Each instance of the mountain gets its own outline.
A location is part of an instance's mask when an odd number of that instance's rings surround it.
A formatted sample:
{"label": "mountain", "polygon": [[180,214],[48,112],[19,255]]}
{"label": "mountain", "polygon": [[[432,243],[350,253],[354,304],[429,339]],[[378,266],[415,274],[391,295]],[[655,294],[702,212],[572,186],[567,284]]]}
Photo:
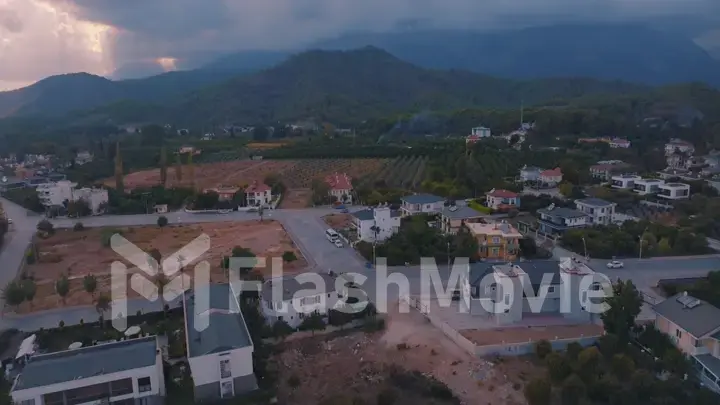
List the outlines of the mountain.
{"label": "mountain", "polygon": [[618,82],[603,82],[591,79],[546,79],[522,81],[497,78],[459,70],[442,71],[425,69],[401,60],[387,52],[373,47],[349,51],[310,51],[298,54],[276,67],[225,82],[220,85],[197,91],[167,106],[163,121],[186,125],[201,123],[227,123],[231,121],[248,124],[258,123],[283,122],[297,119],[316,118],[338,123],[350,123],[369,118],[410,111],[455,109],[474,106],[518,107],[522,101],[531,104],[561,98],[571,98],[589,94],[610,93],[629,93],[645,90],[644,86]]}
{"label": "mountain", "polygon": [[689,38],[675,32],[667,32],[631,24],[598,24],[594,25],[558,25],[497,32],[464,31],[416,31],[375,34],[355,33],[315,44],[317,49],[344,50],[370,45],[384,49],[404,60],[423,67],[443,69],[463,69],[501,77],[517,78],[588,77],[605,80],[620,80],[655,85],[693,81],[702,81],[720,87],[720,63]]}

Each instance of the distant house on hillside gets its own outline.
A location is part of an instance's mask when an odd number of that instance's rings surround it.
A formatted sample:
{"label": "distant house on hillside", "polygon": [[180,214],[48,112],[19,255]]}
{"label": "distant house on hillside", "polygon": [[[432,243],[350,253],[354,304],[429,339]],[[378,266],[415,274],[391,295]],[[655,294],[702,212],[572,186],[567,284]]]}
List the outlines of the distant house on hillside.
{"label": "distant house on hillside", "polygon": [[325,181],[329,186],[329,195],[336,198],[338,202],[346,204],[352,204],[352,191],[353,189],[350,177],[344,173],[340,174],[336,173],[326,177]]}
{"label": "distant house on hillside", "polygon": [[518,207],[520,206],[520,199],[519,194],[508,190],[502,189],[493,189],[486,194],[487,202],[487,206],[495,210],[505,210]]}
{"label": "distant house on hillside", "polygon": [[247,205],[250,206],[263,206],[268,205],[272,202],[271,188],[267,185],[263,183],[259,183],[256,181],[245,190]]}
{"label": "distant house on hillside", "polygon": [[675,138],[670,140],[665,146],[665,155],[669,156],[678,152],[683,154],[692,155],[695,150],[694,145],[690,142]]}
{"label": "distant house on hillside", "polygon": [[543,183],[549,185],[556,185],[563,181],[563,173],[559,167],[554,169],[546,170],[540,173],[540,177],[539,180]]}
{"label": "distant house on hillside", "polygon": [[490,128],[481,126],[477,127],[471,129],[471,134],[466,137],[466,143],[473,143],[483,138],[487,138],[491,137],[491,132]]}

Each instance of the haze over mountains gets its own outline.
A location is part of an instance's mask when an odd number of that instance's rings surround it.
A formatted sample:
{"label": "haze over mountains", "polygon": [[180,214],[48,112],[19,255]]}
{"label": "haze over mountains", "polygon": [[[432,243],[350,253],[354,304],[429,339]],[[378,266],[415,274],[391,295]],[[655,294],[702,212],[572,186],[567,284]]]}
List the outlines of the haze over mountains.
{"label": "haze over mountains", "polygon": [[[461,72],[428,72],[418,67],[447,70],[458,69],[511,79],[529,79],[583,77],[610,81],[615,80],[651,85],[695,81],[720,86],[720,63],[692,41],[679,34],[662,32],[635,25],[606,24],[602,25],[562,25],[513,31],[486,33],[467,31],[417,31],[382,34],[352,34],[316,44],[311,48],[345,50],[372,45],[415,65],[403,64],[386,53],[377,50],[360,52],[357,57],[374,76],[340,58],[329,58],[333,53],[312,52],[301,55],[270,71],[254,73],[279,64],[296,52],[257,51],[229,54],[197,70],[173,72],[141,79],[114,81],[87,74],[75,74],[50,77],[31,86],[10,92],[0,92],[0,117],[36,115],[62,115],[71,111],[93,109],[122,100],[162,104],[164,110],[186,110],[187,114],[210,115],[219,120],[224,116],[239,116],[255,120],[290,116],[284,100],[300,100],[312,109],[323,103],[340,103],[345,109],[349,105],[362,109],[362,102],[397,107],[420,100],[429,107],[441,108],[469,104],[495,105],[503,97],[509,102],[518,102],[517,82],[500,80]],[[593,83],[594,92],[616,92],[619,85],[576,80],[559,83]],[[542,97],[565,97],[575,95],[566,88],[554,94],[543,90]],[[427,74],[435,81],[429,84],[412,81]],[[510,92],[494,95],[491,101],[486,94],[489,90]],[[384,64],[390,65],[388,74],[375,70]],[[308,66],[321,69],[325,77],[318,77]],[[413,96],[403,98],[396,91],[408,92]],[[532,85],[543,87],[549,81],[542,81]],[[370,89],[360,89],[354,83],[361,83]],[[640,86],[623,85],[623,91]],[[336,69],[322,65],[337,63]],[[400,71],[410,77],[401,77]]]}

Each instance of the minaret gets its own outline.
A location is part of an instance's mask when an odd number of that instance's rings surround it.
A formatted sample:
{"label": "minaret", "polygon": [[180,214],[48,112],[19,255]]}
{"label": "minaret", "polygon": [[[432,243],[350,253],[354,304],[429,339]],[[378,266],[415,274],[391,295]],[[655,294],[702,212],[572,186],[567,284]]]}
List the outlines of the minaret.
{"label": "minaret", "polygon": [[120,143],[119,140],[116,144],[115,165],[115,175],[116,189],[120,194],[124,194],[124,181],[122,160],[120,148]]}

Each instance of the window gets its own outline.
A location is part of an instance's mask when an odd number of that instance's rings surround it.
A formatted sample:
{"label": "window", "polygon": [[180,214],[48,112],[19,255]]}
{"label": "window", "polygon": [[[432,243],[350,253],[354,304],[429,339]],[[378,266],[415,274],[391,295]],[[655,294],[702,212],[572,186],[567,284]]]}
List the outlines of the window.
{"label": "window", "polygon": [[305,297],[301,298],[301,305],[308,305],[319,304],[321,300],[321,298],[318,294],[318,296]]}
{"label": "window", "polygon": [[496,244],[500,243],[500,238],[498,237],[493,237],[492,239],[492,243],[495,244]]}
{"label": "window", "polygon": [[35,405],[35,399],[27,399],[29,400],[24,400],[17,402],[15,402],[15,404],[20,405]]}
{"label": "window", "polygon": [[151,381],[150,377],[144,377],[138,379],[138,385],[139,391],[140,393],[145,392],[151,391],[152,389]]}
{"label": "window", "polygon": [[549,293],[554,293],[555,291],[555,287],[553,286],[548,286],[547,291]]}
{"label": "window", "polygon": [[675,334],[678,339],[681,339],[682,337],[682,331],[680,329],[676,329],[676,333]]}
{"label": "window", "polygon": [[504,299],[505,305],[510,305],[510,294],[505,294]]}
{"label": "window", "polygon": [[54,392],[56,393],[51,393],[43,395],[43,403],[47,405],[60,405],[64,404],[64,399],[63,392]]}
{"label": "window", "polygon": [[220,375],[222,379],[229,378],[231,378],[232,375],[230,361],[229,359],[224,359],[220,361]]}

